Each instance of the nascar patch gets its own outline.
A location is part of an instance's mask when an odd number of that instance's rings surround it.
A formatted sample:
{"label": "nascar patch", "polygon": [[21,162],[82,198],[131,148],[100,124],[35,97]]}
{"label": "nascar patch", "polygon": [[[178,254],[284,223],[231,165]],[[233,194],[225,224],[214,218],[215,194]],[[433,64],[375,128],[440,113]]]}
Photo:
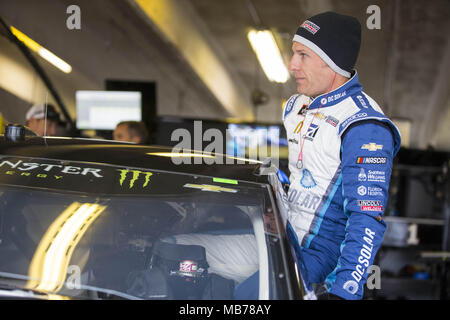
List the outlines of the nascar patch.
{"label": "nascar patch", "polygon": [[356,163],[359,164],[386,164],[387,162],[387,158],[385,157],[357,157]]}

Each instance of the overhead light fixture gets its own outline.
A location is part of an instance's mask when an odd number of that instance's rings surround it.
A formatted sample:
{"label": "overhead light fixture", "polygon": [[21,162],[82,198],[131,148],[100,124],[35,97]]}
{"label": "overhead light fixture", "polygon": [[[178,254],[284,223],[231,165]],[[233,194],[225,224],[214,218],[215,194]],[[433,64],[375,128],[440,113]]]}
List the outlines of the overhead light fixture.
{"label": "overhead light fixture", "polygon": [[67,63],[49,51],[17,29],[11,25],[11,32],[30,49],[39,54],[43,58],[65,73],[69,73],[72,71],[72,67]]}
{"label": "overhead light fixture", "polygon": [[247,36],[252,47],[257,57],[259,62],[267,77],[271,82],[284,83],[289,79],[289,73],[284,63],[274,37],[270,30],[255,30],[253,29],[249,31]]}

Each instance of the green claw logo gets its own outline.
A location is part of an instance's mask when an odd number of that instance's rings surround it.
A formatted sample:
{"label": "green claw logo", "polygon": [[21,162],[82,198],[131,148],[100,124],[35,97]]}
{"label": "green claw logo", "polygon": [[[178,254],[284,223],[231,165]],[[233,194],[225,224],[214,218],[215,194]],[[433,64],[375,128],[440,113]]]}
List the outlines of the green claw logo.
{"label": "green claw logo", "polygon": [[123,170],[117,170],[121,172],[120,177],[120,186],[123,186],[124,181],[127,179],[128,172],[132,172],[132,177],[129,184],[129,189],[133,188],[135,182],[139,177],[142,173],[145,177],[145,181],[143,185],[144,189],[148,184],[153,173],[149,172],[145,172],[137,170],[125,170],[121,169]]}

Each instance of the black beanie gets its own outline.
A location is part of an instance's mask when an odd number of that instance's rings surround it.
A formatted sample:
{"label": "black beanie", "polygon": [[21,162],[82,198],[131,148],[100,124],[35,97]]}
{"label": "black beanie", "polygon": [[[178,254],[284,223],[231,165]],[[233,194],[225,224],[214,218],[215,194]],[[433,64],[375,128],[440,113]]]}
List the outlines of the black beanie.
{"label": "black beanie", "polygon": [[331,12],[326,12],[314,16],[305,21],[298,29],[293,40],[304,45],[313,51],[323,60],[336,72],[345,77],[350,78],[359,53],[361,41],[361,26],[359,22],[356,18]]}

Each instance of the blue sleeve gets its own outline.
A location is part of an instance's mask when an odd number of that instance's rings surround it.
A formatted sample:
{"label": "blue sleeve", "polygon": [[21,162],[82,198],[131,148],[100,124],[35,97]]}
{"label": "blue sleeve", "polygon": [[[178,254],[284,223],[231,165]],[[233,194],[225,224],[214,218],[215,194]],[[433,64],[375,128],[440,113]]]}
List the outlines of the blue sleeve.
{"label": "blue sleeve", "polygon": [[365,284],[367,280],[367,270],[373,263],[374,258],[382,242],[386,226],[382,219],[388,198],[388,192],[394,154],[394,141],[391,131],[387,128],[380,124],[369,122],[364,122],[349,129],[343,138],[341,146],[342,162],[342,189],[344,202],[343,206],[347,221],[345,238],[340,248],[340,255],[336,269],[326,278],[326,283],[330,292],[343,298],[353,300],[362,298]]}

